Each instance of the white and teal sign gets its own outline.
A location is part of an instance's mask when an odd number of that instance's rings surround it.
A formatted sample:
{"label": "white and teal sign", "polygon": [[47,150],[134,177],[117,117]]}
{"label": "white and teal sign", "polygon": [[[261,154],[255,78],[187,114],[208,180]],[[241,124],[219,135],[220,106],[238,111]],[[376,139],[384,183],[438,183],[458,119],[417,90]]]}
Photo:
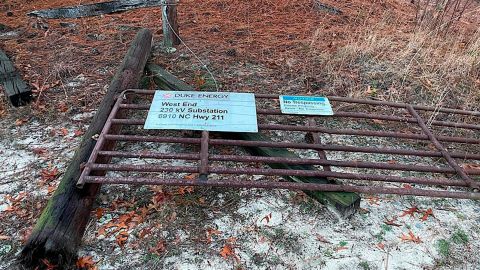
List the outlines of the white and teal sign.
{"label": "white and teal sign", "polygon": [[213,92],[187,91],[156,91],[144,126],[145,129],[159,129],[192,130],[223,131],[228,132],[258,132],[256,108],[254,93],[247,93]]}
{"label": "white and teal sign", "polygon": [[304,96],[289,96],[282,95],[280,98],[280,102],[281,112],[285,114],[290,114],[313,115],[332,115],[334,114],[328,98],[324,97]]}

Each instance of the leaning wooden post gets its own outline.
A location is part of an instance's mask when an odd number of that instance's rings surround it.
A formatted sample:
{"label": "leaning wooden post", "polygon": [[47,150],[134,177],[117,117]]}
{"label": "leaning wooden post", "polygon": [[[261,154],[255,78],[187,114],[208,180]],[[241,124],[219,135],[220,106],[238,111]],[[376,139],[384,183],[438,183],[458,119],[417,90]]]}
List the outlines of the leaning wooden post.
{"label": "leaning wooden post", "polygon": [[148,29],[143,29],[138,32],[101,103],[73,158],[64,174],[58,187],[37,222],[18,259],[25,268],[34,268],[39,265],[43,265],[40,261],[44,258],[61,269],[68,268],[75,261],[77,252],[97,194],[100,188],[99,184],[88,184],[82,189],[78,189],[76,185],[81,173],[82,164],[87,161],[96,142],[94,138],[102,129],[118,95],[124,90],[138,87],[146,63],[151,51],[152,35]]}
{"label": "leaning wooden post", "polygon": [[179,34],[179,28],[177,18],[177,0],[163,0],[162,5],[162,16],[163,38],[163,46],[166,48],[171,48],[175,45],[180,45],[180,40],[178,36]]}

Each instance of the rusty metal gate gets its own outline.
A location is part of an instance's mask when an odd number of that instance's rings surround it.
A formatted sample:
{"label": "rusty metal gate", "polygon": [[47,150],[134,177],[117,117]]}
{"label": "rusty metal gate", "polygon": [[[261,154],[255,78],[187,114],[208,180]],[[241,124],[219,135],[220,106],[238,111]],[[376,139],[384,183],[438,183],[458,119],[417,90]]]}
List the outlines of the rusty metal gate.
{"label": "rusty metal gate", "polygon": [[[221,133],[165,130],[144,130],[143,126],[154,91],[146,90],[127,90],[118,99],[110,115],[78,182],[79,188],[86,183],[233,187],[238,188],[272,188],[329,191],[343,191],[373,194],[393,194],[474,199],[480,199],[479,187],[480,163],[480,112],[443,108],[437,108],[373,100],[364,100],[342,97],[329,97],[335,110],[335,116],[284,115],[279,110],[278,95],[256,94],[256,98],[259,132],[269,139],[255,140],[238,139]],[[294,155],[286,156],[252,156],[243,149],[253,147],[287,149]],[[305,183],[281,181],[283,176],[306,177],[319,177],[328,179],[330,183]],[[268,164],[308,165],[295,169],[270,168]]]}

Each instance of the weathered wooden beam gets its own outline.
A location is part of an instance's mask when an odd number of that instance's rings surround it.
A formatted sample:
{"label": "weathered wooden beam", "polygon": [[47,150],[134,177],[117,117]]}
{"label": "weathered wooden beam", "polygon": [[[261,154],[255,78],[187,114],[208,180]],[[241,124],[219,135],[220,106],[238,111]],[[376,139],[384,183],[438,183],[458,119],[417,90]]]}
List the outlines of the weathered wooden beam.
{"label": "weathered wooden beam", "polygon": [[6,54],[0,49],[0,82],[4,89],[7,98],[8,98],[12,105],[16,107],[28,104],[32,98],[32,93],[28,86],[22,79],[20,75]]}
{"label": "weathered wooden beam", "polygon": [[332,14],[337,15],[343,14],[343,12],[339,9],[330,5],[320,2],[322,1],[317,0],[313,0],[313,3],[314,9]]}
{"label": "weathered wooden beam", "polygon": [[163,0],[162,11],[162,17],[163,39],[163,46],[167,48],[171,48],[175,45],[180,45],[180,40],[178,37],[179,33],[179,29],[177,17],[177,9],[176,5],[178,0]]}
{"label": "weathered wooden beam", "polygon": [[148,29],[142,29],[137,34],[110,85],[92,121],[63,176],[57,189],[43,211],[18,258],[22,266],[29,268],[41,265],[40,261],[45,258],[60,269],[69,268],[75,260],[77,250],[79,246],[97,194],[100,188],[99,184],[86,184],[83,189],[78,189],[76,185],[81,173],[82,166],[88,159],[96,142],[94,138],[102,129],[118,95],[124,90],[137,87],[143,74],[144,68],[151,51],[152,35]]}
{"label": "weathered wooden beam", "polygon": [[[341,216],[346,217],[350,216],[356,212],[360,204],[360,196],[355,193],[345,192],[330,192],[306,191],[308,195],[320,202],[333,207]],[[165,90],[177,90],[175,91],[185,90],[192,91],[194,88],[180,80],[157,65],[149,64],[146,69],[153,77],[155,82],[160,89]],[[246,150],[253,155],[262,156],[299,158],[296,154],[284,148],[262,147],[247,147]],[[218,133],[226,138],[253,141],[267,141],[270,139],[260,133]],[[307,177],[283,176],[288,181],[310,183],[331,183],[328,179],[316,177]],[[268,164],[271,168],[282,169],[314,170],[316,168],[306,165],[273,164]]]}
{"label": "weathered wooden beam", "polygon": [[146,66],[147,71],[153,78],[155,83],[159,89],[166,90],[187,91],[191,91],[196,90],[192,86],[180,80],[176,77],[159,66],[151,63]]}
{"label": "weathered wooden beam", "polygon": [[114,13],[121,12],[133,9],[150,7],[161,6],[163,1],[164,0],[120,0],[116,1],[112,1],[90,4],[67,7],[58,8],[33,11],[26,15],[52,19],[61,18],[77,18],[84,17],[95,16]]}

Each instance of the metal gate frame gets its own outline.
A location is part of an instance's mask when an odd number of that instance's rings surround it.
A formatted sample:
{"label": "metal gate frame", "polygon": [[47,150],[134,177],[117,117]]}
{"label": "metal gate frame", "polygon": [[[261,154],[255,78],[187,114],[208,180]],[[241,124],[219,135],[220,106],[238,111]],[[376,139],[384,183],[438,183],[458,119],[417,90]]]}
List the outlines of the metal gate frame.
{"label": "metal gate frame", "polygon": [[[152,96],[156,91],[131,89],[123,92],[118,98],[97,141],[89,160],[85,165],[77,186],[82,187],[85,183],[167,185],[186,186],[211,186],[245,188],[271,188],[304,190],[393,194],[471,199],[480,199],[479,182],[471,177],[480,175],[478,167],[464,168],[458,164],[458,159],[470,160],[479,166],[480,154],[448,150],[443,143],[456,143],[480,145],[480,139],[457,136],[436,136],[417,111],[444,113],[480,119],[480,112],[443,108],[439,108],[373,100],[365,100],[342,97],[328,97],[330,101],[336,102],[387,107],[406,110],[410,117],[360,112],[337,112],[331,117],[378,120],[415,124],[422,130],[420,134],[400,132],[348,129],[335,129],[318,126],[315,120],[318,116],[290,115],[307,119],[307,125],[258,124],[259,132],[272,130],[304,132],[310,135],[314,139],[309,143],[235,140],[211,138],[209,131],[202,131],[200,138],[190,137],[144,136],[115,134],[119,127],[144,124],[145,119],[118,117],[120,112],[144,110],[148,110],[150,105],[130,103],[128,97],[141,96]],[[331,179],[341,179],[428,185],[428,188],[417,188],[366,186],[351,184],[330,184],[283,182],[279,181],[256,181],[236,180],[231,177],[226,180],[208,180],[208,174],[236,175],[291,176],[324,177]],[[435,147],[436,151],[327,144],[321,144],[319,133],[373,137],[382,137],[429,142]],[[338,151],[356,153],[370,153],[443,158],[448,166],[430,166],[406,164],[394,164],[379,162],[333,160],[326,160],[325,151]],[[309,149],[318,151],[318,159],[209,154],[209,148],[216,146],[289,148],[294,149]],[[190,144],[200,145],[200,151],[196,153],[163,153],[151,151],[131,152],[104,149],[106,144],[121,141]],[[388,170],[425,172],[457,175],[457,178],[447,177],[430,178],[422,177],[405,177],[380,174],[350,173],[332,171],[331,167],[346,167]],[[113,158],[141,158],[198,161],[198,166],[177,166],[114,164],[104,161]],[[295,170],[263,168],[239,168],[211,165],[212,161],[265,164],[278,163],[297,165],[322,165],[324,170]],[[109,171],[191,173],[199,173],[198,178],[191,180],[176,178],[115,177],[102,175]],[[436,120],[428,122],[432,126],[480,130],[480,125]],[[257,115],[283,115],[277,107],[273,109],[257,109]],[[278,99],[279,95],[261,94],[254,94],[257,101]]]}

